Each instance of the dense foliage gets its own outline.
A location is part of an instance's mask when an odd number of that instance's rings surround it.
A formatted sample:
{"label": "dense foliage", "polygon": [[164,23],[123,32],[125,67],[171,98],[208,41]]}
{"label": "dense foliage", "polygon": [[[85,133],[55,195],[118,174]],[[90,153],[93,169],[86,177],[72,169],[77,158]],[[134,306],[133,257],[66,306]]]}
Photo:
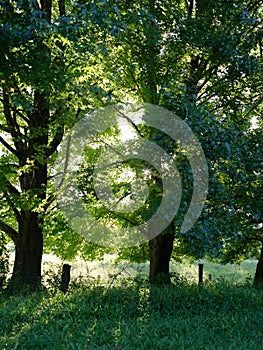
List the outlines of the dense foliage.
{"label": "dense foliage", "polygon": [[[70,260],[80,253],[91,260],[110,250],[86,242],[68,227],[57,207],[51,181],[54,156],[65,132],[87,112],[114,102],[145,102],[165,107],[185,120],[198,137],[204,150],[209,168],[209,192],[202,216],[190,232],[181,235],[180,228],[193,186],[192,175],[187,161],[175,144],[164,134],[141,126],[137,132],[143,131],[146,138],[158,144],[168,152],[174,149],[184,186],[182,206],[175,221],[168,227],[164,235],[150,244],[150,251],[146,245],[129,249],[118,250],[119,257],[138,261],[166,259],[164,273],[169,273],[169,261],[174,247],[173,256],[178,260],[186,255],[196,258],[206,255],[226,261],[238,261],[249,255],[259,255],[263,240],[262,231],[262,22],[262,1],[216,1],[212,0],[184,1],[110,1],[71,2],[61,0],[51,5],[51,1],[4,1],[0,5],[1,84],[0,108],[0,141],[2,145],[0,169],[0,203],[0,228],[16,245],[15,275],[25,283],[35,283],[41,276],[41,260],[43,248]],[[149,184],[148,212],[143,208],[133,215],[117,217],[97,206],[91,187],[92,162],[107,141],[119,135],[112,129],[97,146],[96,153],[92,147],[87,150],[86,161],[81,170],[86,177],[79,180],[85,194],[88,207],[94,205],[94,215],[106,221],[121,226],[144,220],[159,205],[161,189],[160,180],[152,168],[143,169],[144,164],[128,163],[121,171],[137,169],[137,175]],[[125,195],[130,184],[127,180],[112,184],[117,197]],[[259,261],[259,280],[263,281],[263,249]],[[252,129],[252,120],[258,122]],[[154,179],[148,182],[147,176]],[[169,250],[169,254],[161,255]]]}

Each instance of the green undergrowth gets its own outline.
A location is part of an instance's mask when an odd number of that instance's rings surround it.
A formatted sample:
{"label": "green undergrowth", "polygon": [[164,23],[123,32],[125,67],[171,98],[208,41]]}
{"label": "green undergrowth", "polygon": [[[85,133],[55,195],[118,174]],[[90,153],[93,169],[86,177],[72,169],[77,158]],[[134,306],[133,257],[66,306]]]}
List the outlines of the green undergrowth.
{"label": "green undergrowth", "polygon": [[207,282],[200,286],[181,281],[171,286],[151,286],[144,280],[131,281],[123,279],[122,283],[105,286],[96,284],[81,283],[73,285],[68,292],[64,294],[54,289],[44,290],[34,294],[19,294],[15,296],[8,296],[3,293],[0,297],[0,350],[11,349],[32,350],[36,349],[63,350],[77,349],[81,350],[110,349],[125,349],[130,350],[144,349],[165,350],[169,349],[178,350],[183,349],[218,350],[222,349],[231,350],[255,350],[263,348],[263,291],[255,288],[248,284],[232,285],[223,281]]}

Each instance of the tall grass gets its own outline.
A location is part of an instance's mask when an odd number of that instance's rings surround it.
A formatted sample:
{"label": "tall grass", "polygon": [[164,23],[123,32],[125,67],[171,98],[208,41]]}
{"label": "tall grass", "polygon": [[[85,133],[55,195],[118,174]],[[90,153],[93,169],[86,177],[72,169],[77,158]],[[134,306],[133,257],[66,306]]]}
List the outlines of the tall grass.
{"label": "tall grass", "polygon": [[[243,283],[253,280],[256,268],[256,260],[246,260],[239,265],[231,264],[222,265],[210,262],[204,260],[200,260],[191,265],[188,261],[178,264],[171,261],[170,268],[172,275],[178,275],[186,279],[191,282],[198,282],[198,266],[201,262],[204,266],[204,280],[212,279],[213,281],[220,280],[224,280],[233,283]],[[111,279],[113,275],[117,275],[118,279],[125,278],[137,278],[138,276],[143,279],[148,277],[149,269],[149,263],[138,264],[134,263],[133,264],[125,262],[116,264],[114,264],[114,257],[106,256],[106,258],[102,261],[87,262],[80,260],[72,264],[72,275],[75,277],[79,276],[86,277],[89,279],[98,279],[107,280]]]}

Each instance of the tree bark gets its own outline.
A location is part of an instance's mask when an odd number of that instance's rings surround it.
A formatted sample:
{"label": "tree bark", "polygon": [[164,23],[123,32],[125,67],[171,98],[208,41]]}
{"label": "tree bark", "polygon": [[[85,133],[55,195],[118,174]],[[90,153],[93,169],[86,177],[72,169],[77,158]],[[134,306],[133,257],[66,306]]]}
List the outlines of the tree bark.
{"label": "tree bark", "polygon": [[41,282],[41,268],[43,249],[43,241],[42,228],[43,220],[38,213],[33,212],[29,211],[24,211],[21,216],[21,219],[19,225],[19,233],[15,243],[16,250],[15,255],[15,259],[11,281],[11,284],[25,284],[29,285],[33,288],[38,287]]}
{"label": "tree bark", "polygon": [[[30,121],[28,125],[30,138],[24,150],[19,158],[19,162],[21,166],[25,166],[28,161],[33,162],[32,169],[22,172],[19,179],[22,193],[26,193],[35,200],[41,202],[46,199],[47,175],[47,160],[43,153],[48,147],[48,125],[49,111],[46,98],[40,93],[35,90],[34,97],[34,110],[32,114],[28,115]],[[12,278],[10,283],[19,284],[27,284],[33,289],[41,284],[41,268],[43,249],[43,213],[36,211],[28,204],[28,208],[20,210],[18,217],[18,234],[14,240],[16,252]]]}
{"label": "tree bark", "polygon": [[256,271],[254,279],[254,285],[261,286],[263,287],[263,242],[261,242],[261,250],[259,258],[256,269]]}
{"label": "tree bark", "polygon": [[170,260],[173,249],[173,246],[175,235],[172,231],[167,233],[161,234],[149,241],[150,255],[150,266],[149,279],[150,283],[155,284],[170,284],[171,282],[169,267]]}

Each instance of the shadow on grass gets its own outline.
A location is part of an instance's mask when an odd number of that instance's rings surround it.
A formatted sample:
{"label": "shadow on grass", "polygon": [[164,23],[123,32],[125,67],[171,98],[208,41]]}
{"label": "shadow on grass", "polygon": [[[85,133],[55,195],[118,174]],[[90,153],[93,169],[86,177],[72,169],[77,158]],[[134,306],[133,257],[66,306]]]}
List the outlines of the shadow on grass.
{"label": "shadow on grass", "polygon": [[122,286],[112,286],[108,288],[103,286],[85,285],[75,287],[67,293],[44,291],[28,295],[12,297],[1,296],[0,327],[0,349],[53,349],[57,350],[78,349],[84,350],[103,349],[208,349],[235,349],[254,350],[263,348],[263,292],[250,286],[232,286],[222,282],[206,284],[201,286],[195,285],[180,284],[168,286],[151,286],[145,282],[131,283],[124,280]]}

